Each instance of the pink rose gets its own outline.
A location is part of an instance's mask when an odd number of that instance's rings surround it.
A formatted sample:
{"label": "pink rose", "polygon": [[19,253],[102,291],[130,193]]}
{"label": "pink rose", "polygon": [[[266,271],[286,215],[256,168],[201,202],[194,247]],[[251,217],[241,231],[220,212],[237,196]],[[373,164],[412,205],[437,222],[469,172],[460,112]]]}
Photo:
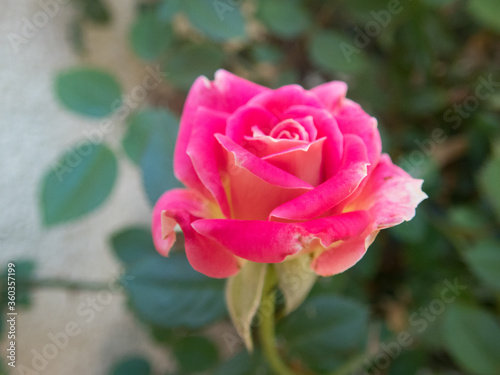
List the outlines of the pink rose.
{"label": "pink rose", "polygon": [[347,84],[337,81],[323,84],[308,91],[295,84],[272,90],[252,83],[219,69],[213,82],[204,77],[198,78],[192,86],[184,107],[175,153],[174,166],[176,176],[187,188],[168,191],[156,203],[153,214],[152,227],[155,246],[162,255],[167,255],[175,239],[174,227],[179,224],[185,236],[186,255],[194,269],[208,276],[221,278],[235,275],[246,260],[263,263],[277,263],[298,255],[310,256],[312,268],[318,275],[327,276],[343,272],[360,260],[381,229],[391,227],[414,217],[416,205],[427,197],[421,190],[422,180],[415,179],[393,164],[387,154],[381,154],[381,142],[376,119],[368,115],[357,103],[345,98]]}

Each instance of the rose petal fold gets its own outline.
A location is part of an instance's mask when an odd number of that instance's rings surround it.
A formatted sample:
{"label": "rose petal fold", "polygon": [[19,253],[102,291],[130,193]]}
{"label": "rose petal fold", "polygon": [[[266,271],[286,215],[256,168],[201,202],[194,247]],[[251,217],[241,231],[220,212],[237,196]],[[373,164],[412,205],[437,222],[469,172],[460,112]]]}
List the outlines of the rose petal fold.
{"label": "rose petal fold", "polygon": [[320,85],[310,90],[311,92],[315,94],[318,98],[330,112],[334,114],[338,112],[343,105],[346,94],[348,88],[346,83],[341,81],[332,81]]}
{"label": "rose petal fold", "polygon": [[380,229],[391,227],[412,219],[415,214],[415,209],[420,202],[428,197],[421,189],[423,180],[413,178],[401,168],[393,164],[388,154],[383,154],[380,159],[379,163],[373,171],[361,192],[352,203],[349,204],[343,211],[363,209],[369,211],[377,228]]}
{"label": "rose petal fold", "polygon": [[344,138],[344,152],[342,165],[338,173],[322,184],[298,197],[279,206],[272,211],[270,217],[272,219],[299,220],[310,220],[316,218],[330,209],[354,192],[361,182],[367,176],[367,165],[369,164],[366,154],[366,149],[362,141],[359,137],[352,135],[346,135]]}
{"label": "rose petal fold", "polygon": [[198,233],[191,228],[191,223],[201,218],[207,218],[214,217],[216,212],[216,205],[206,200],[204,196],[192,190],[178,189],[173,189],[162,195],[154,207],[152,219],[152,228],[153,240],[156,248],[161,255],[167,256],[172,245],[175,241],[174,227],[179,224],[184,233],[186,256],[194,269],[210,277],[221,278],[232,276],[240,270],[237,259],[222,246],[218,243]]}
{"label": "rose petal fold", "polygon": [[224,113],[208,109],[209,108],[201,107],[197,110],[195,120],[196,124],[193,128],[197,135],[190,139],[186,152],[190,158],[193,166],[200,180],[218,202],[222,211],[226,216],[230,216],[230,211],[226,195],[221,180],[219,169],[224,163],[224,155],[220,145],[215,138],[215,134],[224,132],[228,115]]}
{"label": "rose petal fold", "polygon": [[230,201],[231,213],[230,217],[235,219],[266,220],[269,214],[277,205],[293,199],[313,188],[310,184],[268,163],[240,146],[224,135],[217,134],[216,138],[226,152],[226,165],[224,169],[223,183]]}
{"label": "rose petal fold", "polygon": [[363,235],[343,241],[339,241],[326,250],[318,252],[320,253],[314,257],[311,263],[311,267],[316,274],[326,277],[341,273],[354,266],[364,255],[366,251],[375,238],[379,231],[372,231],[369,227]]}
{"label": "rose petal fold", "polygon": [[269,89],[256,84],[236,76],[224,70],[218,70],[215,74],[215,80],[212,82],[205,77],[200,77],[195,81],[190,90],[184,106],[174,156],[174,171],[177,178],[187,186],[197,190],[208,196],[208,192],[200,181],[197,175],[189,157],[186,153],[186,150],[193,131],[197,109],[201,106],[214,110],[231,114],[238,108],[246,103],[253,97],[266,91],[271,91]]}
{"label": "rose petal fold", "polygon": [[333,217],[324,218],[302,223],[289,223],[249,220],[223,220],[217,219],[196,221],[192,225],[197,232],[216,241],[237,256],[251,261],[265,263],[277,263],[282,261],[288,256],[296,254],[303,250],[307,251],[318,246],[328,247],[334,242],[354,237],[363,232],[368,224],[369,217],[367,213],[363,211],[344,213]]}

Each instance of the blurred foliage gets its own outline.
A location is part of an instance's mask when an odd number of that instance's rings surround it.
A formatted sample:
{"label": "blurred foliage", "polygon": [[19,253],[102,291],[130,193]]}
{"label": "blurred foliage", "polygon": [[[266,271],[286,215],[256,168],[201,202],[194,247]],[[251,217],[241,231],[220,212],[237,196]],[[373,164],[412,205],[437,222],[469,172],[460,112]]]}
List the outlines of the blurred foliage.
{"label": "blurred foliage", "polygon": [[[285,348],[297,373],[329,373],[342,363],[369,374],[449,374],[494,375],[500,373],[500,224],[500,145],[500,2],[496,0],[353,0],[349,1],[291,0],[152,0],[139,2],[128,36],[131,51],[147,66],[161,66],[162,83],[148,93],[148,105],[141,108],[128,108],[125,134],[119,146],[107,147],[102,136],[92,140],[94,147],[86,155],[79,144],[61,158],[62,165],[74,169],[70,179],[58,181],[55,169],[44,177],[41,204],[45,223],[51,225],[82,217],[101,204],[110,193],[123,154],[141,170],[146,194],[153,203],[160,193],[178,184],[172,174],[171,161],[178,121],[187,90],[198,75],[212,76],[220,67],[271,88],[295,82],[309,88],[329,80],[342,79],[349,84],[348,97],[360,103],[367,111],[378,119],[384,148],[396,162],[415,177],[426,179],[423,187],[430,198],[421,204],[414,220],[381,233],[362,261],[351,270],[331,278],[320,278],[303,306],[279,325],[280,347]],[[268,374],[258,351],[252,355],[232,350],[242,346],[233,332],[223,337],[234,357],[222,359],[202,328],[225,317],[222,284],[193,272],[181,252],[175,251],[167,261],[155,253],[148,230],[131,228],[112,236],[113,249],[133,279],[124,281],[132,308],[151,329],[153,338],[173,350],[181,374],[202,372],[220,375]],[[124,109],[120,105],[121,87],[111,75],[86,66],[62,72],[56,79],[56,92],[62,103],[77,114],[96,117],[115,116]],[[85,52],[85,38],[81,26],[83,21],[105,22],[113,18],[100,1],[82,2],[77,3],[81,12],[72,33],[76,48]],[[82,161],[71,166],[71,154],[76,152]],[[127,374],[118,367],[114,374]]]}

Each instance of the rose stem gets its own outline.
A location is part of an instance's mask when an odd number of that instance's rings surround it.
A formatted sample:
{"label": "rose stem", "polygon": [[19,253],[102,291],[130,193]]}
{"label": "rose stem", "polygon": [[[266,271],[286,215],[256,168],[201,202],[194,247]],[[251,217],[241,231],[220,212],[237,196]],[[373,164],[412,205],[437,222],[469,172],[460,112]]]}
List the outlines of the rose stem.
{"label": "rose stem", "polygon": [[263,352],[269,364],[275,373],[279,375],[294,375],[294,372],[290,369],[288,367],[281,358],[276,345],[275,332],[275,297],[276,277],[273,266],[269,265],[267,269],[260,307],[260,321],[259,330],[262,347]]}

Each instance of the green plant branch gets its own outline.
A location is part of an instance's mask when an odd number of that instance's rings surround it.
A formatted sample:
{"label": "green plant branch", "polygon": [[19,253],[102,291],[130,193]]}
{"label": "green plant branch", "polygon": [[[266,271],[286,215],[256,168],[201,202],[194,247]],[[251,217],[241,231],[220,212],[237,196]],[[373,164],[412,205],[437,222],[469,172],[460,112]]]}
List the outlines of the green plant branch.
{"label": "green plant branch", "polygon": [[54,279],[48,278],[44,279],[18,280],[17,286],[32,288],[56,288],[65,289],[73,291],[97,291],[109,289],[110,287],[109,283],[101,282],[81,281],[77,281],[61,279]]}
{"label": "green plant branch", "polygon": [[293,375],[295,374],[285,363],[281,358],[276,344],[275,331],[275,309],[276,305],[275,296],[276,278],[273,266],[268,266],[260,307],[260,320],[259,331],[262,348],[264,355],[272,369],[277,375]]}

